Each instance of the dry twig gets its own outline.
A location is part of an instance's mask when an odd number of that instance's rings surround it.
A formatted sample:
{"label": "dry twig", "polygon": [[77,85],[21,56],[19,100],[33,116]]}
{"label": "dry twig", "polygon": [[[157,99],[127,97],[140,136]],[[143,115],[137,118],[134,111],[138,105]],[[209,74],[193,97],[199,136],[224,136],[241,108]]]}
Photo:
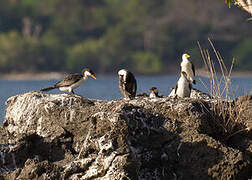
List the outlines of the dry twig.
{"label": "dry twig", "polygon": [[[237,131],[241,132],[245,129],[243,125],[242,119],[242,115],[249,105],[243,101],[237,101],[234,103],[232,99],[234,96],[235,92],[232,86],[231,77],[231,73],[233,69],[234,65],[234,60],[233,58],[232,63],[229,69],[226,66],[222,57],[219,52],[215,48],[213,42],[209,39],[208,39],[215,56],[217,60],[221,75],[218,75],[215,64],[208,50],[203,50],[198,42],[198,44],[202,58],[208,73],[208,77],[210,81],[210,90],[208,90],[210,94],[216,101],[211,104],[211,109],[210,114],[214,121],[218,126],[222,128],[222,132],[228,137],[232,135],[237,134]],[[205,87],[204,83],[203,84]]]}

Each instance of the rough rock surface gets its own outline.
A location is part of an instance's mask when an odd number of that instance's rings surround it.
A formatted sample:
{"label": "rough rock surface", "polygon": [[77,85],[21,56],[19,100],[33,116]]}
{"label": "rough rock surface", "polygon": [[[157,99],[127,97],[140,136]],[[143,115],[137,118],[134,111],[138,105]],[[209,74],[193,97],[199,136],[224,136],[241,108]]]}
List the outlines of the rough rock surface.
{"label": "rough rock surface", "polygon": [[[200,91],[194,88],[191,89],[190,98],[194,98],[198,99],[201,98],[199,99],[209,100],[213,98],[210,96],[210,95]],[[169,95],[169,97],[175,97],[175,88],[172,88],[172,90]]]}
{"label": "rough rock surface", "polygon": [[[125,100],[121,99],[110,101],[91,100],[75,95],[62,94],[56,95],[37,92],[31,92],[9,98],[6,103],[6,117],[2,127],[0,127],[0,179],[113,179],[225,179],[247,179],[252,178],[252,135],[250,126],[252,117],[250,113],[246,113],[241,122],[243,130],[226,139],[221,139],[218,133],[220,128],[213,118],[211,107],[212,100],[186,98],[182,99],[169,97],[152,99],[143,97],[132,100]],[[251,112],[251,106],[248,106],[247,112]]]}

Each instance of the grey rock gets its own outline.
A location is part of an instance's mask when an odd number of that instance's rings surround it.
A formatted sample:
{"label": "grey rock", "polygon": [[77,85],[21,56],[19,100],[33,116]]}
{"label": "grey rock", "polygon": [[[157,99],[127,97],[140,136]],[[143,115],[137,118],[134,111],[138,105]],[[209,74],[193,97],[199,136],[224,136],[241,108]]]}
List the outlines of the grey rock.
{"label": "grey rock", "polygon": [[[194,88],[192,88],[191,91],[190,98],[194,98],[199,99],[209,100],[213,99],[210,95],[198,90]],[[172,88],[172,90],[169,95],[169,97],[174,97],[175,95],[175,88]]]}
{"label": "grey rock", "polygon": [[[40,92],[31,92],[9,98],[6,103],[6,117],[2,127],[0,127],[0,157],[0,179],[106,179],[230,179],[247,179],[252,178],[252,162],[251,157],[252,149],[251,131],[246,131],[235,134],[232,138],[224,139],[219,139],[218,133],[223,134],[222,129],[213,118],[212,108],[215,101],[196,98],[174,98],[170,97],[158,98],[138,97],[133,100],[126,100],[120,99],[111,101],[89,100],[77,95],[61,94],[44,94]],[[241,123],[246,130],[247,121],[252,117],[246,117]],[[245,139],[240,142],[240,138]]]}

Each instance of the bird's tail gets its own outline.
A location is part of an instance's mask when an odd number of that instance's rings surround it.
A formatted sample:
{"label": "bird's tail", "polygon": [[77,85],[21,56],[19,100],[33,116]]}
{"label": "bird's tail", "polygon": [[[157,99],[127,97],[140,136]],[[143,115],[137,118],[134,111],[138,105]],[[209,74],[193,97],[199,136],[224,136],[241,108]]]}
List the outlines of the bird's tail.
{"label": "bird's tail", "polygon": [[39,90],[42,91],[47,91],[57,88],[54,86],[46,88]]}

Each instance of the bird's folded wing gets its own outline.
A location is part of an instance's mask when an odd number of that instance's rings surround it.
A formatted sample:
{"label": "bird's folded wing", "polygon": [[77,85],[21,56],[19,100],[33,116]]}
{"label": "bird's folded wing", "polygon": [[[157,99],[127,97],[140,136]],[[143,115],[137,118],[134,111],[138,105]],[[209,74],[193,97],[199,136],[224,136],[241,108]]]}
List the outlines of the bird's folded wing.
{"label": "bird's folded wing", "polygon": [[131,75],[126,77],[126,82],[127,86],[125,87],[126,91],[135,96],[136,95],[137,87],[136,80],[133,75],[132,73]]}
{"label": "bird's folded wing", "polygon": [[193,63],[191,63],[192,65],[192,69],[194,77],[195,75],[195,67]]}
{"label": "bird's folded wing", "polygon": [[58,82],[58,83],[55,84],[56,87],[60,87],[69,86],[79,81],[82,77],[80,74],[69,74],[71,75],[67,75],[63,80]]}

